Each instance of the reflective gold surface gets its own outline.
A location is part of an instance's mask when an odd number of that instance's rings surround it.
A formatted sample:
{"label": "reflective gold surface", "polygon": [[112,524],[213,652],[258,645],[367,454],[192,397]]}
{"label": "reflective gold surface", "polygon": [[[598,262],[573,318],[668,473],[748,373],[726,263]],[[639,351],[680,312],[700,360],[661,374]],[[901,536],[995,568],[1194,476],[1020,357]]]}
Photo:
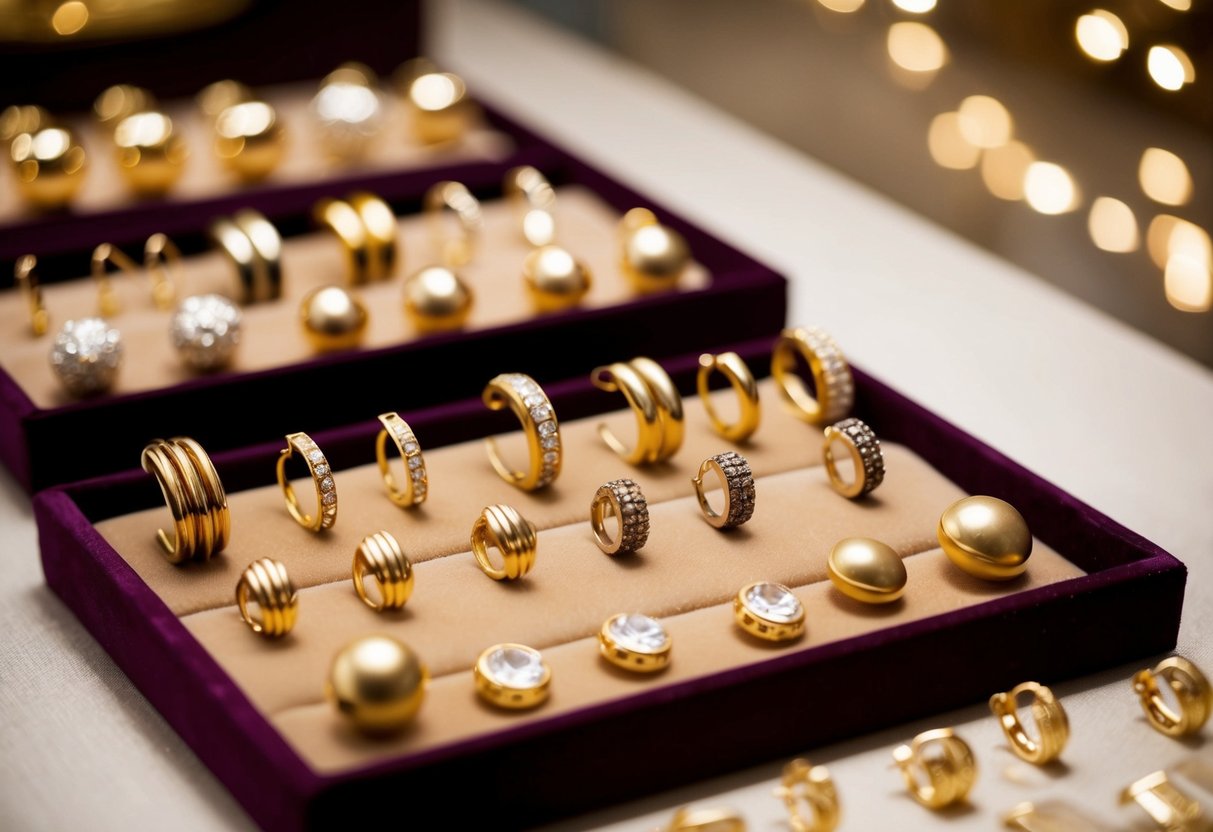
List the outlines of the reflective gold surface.
{"label": "reflective gold surface", "polygon": [[661,224],[652,212],[643,208],[635,208],[626,213],[621,222],[622,252],[622,266],[627,277],[636,291],[646,293],[667,290],[675,287],[690,262],[690,252],[685,240],[679,233]]}
{"label": "reflective gold surface", "polygon": [[161,112],[148,111],[133,114],[123,119],[115,126],[113,138],[117,151],[116,159],[120,170],[132,190],[139,196],[158,196],[167,193],[179,179],[188,156],[187,146],[183,138],[175,130],[172,120]]}
{"label": "reflective gold surface", "polygon": [[343,647],[333,659],[325,689],[326,699],[361,732],[370,735],[386,735],[399,732],[413,719],[423,703],[429,679],[428,670],[415,653],[403,643],[387,635],[373,635],[360,638]]}
{"label": "reflective gold surface", "polygon": [[1032,538],[1026,522],[1017,510],[1007,502],[990,496],[972,496],[957,501],[942,514],[937,531],[939,543],[951,561],[967,573],[982,579],[1000,581],[1015,578],[1026,570],[1032,547]]}
{"label": "reflective gold surface", "polygon": [[422,334],[458,329],[465,323],[472,307],[472,294],[470,289],[456,273],[446,267],[432,266],[421,270],[406,279],[404,290],[404,305],[406,314],[414,327]]}
{"label": "reflective gold surface", "polygon": [[19,133],[10,143],[9,152],[19,190],[24,198],[38,207],[52,209],[65,206],[74,198],[82,183],[87,169],[85,151],[71,130],[61,127],[47,127],[32,133]]}
{"label": "reflective gold surface", "polygon": [[308,338],[314,349],[321,351],[348,349],[360,344],[365,334],[369,319],[368,313],[361,301],[341,287],[327,286],[314,290],[305,296],[300,306],[301,323]]}
{"label": "reflective gold surface", "polygon": [[273,106],[261,101],[247,101],[224,108],[214,121],[215,151],[220,160],[243,180],[249,182],[265,179],[278,165],[284,156],[286,138],[285,129]]}
{"label": "reflective gold surface", "polygon": [[832,547],[827,562],[827,570],[831,581],[838,590],[849,597],[864,603],[875,604],[889,603],[897,600],[904,594],[908,578],[904,564],[893,548],[875,539],[858,537],[842,539]]}
{"label": "reflective gold surface", "polygon": [[523,277],[534,306],[540,312],[559,311],[579,304],[592,285],[591,272],[587,266],[562,247],[549,245],[532,250],[526,257],[523,264]]}

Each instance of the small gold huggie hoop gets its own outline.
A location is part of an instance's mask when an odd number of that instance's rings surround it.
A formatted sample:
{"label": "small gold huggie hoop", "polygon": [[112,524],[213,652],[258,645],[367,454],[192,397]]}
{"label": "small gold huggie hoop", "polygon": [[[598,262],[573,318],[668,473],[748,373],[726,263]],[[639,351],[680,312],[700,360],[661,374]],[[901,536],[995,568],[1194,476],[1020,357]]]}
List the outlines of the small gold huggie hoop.
{"label": "small gold huggie hoop", "polygon": [[[1161,661],[1152,669],[1142,670],[1134,676],[1132,681],[1148,720],[1157,731],[1172,737],[1186,736],[1199,731],[1208,720],[1213,709],[1213,691],[1207,678],[1193,663],[1179,656],[1172,656]],[[1179,712],[1174,711],[1164,699],[1159,683],[1160,677],[1178,701]]]}
{"label": "small gold huggie hoop", "polygon": [[[893,755],[896,767],[900,769],[908,789],[917,802],[931,809],[939,809],[964,800],[976,781],[977,771],[975,759],[969,746],[949,728],[926,731],[916,736],[909,745],[901,745],[894,750]],[[919,782],[915,768],[926,775],[926,783]]]}
{"label": "small gold huggie hoop", "polygon": [[[537,530],[534,524],[527,520],[513,507],[501,504],[484,508],[475,522],[471,531],[470,546],[477,564],[483,572],[495,581],[511,581],[521,579],[534,567],[537,551]],[[502,567],[495,566],[489,555],[489,547],[497,547],[502,559]]]}
{"label": "small gold huggie hoop", "polygon": [[[382,530],[363,538],[356,550],[352,564],[352,578],[356,593],[363,603],[375,611],[396,610],[403,608],[412,594],[415,582],[412,564],[393,535],[389,531]],[[380,597],[377,601],[368,592],[366,585],[367,576],[376,582]]]}
{"label": "small gold huggie hoop", "polygon": [[[759,428],[761,413],[757,383],[751,371],[738,354],[733,351],[716,355],[705,353],[700,356],[697,377],[697,391],[714,429],[722,437],[735,442],[744,442]],[[738,397],[740,409],[739,419],[729,425],[719,418],[712,401],[709,389],[709,380],[713,371],[718,371],[726,378]]]}
{"label": "small gold huggie hoop", "polygon": [[[431,187],[426,193],[424,200],[424,209],[427,217],[431,238],[438,251],[440,262],[449,269],[465,265],[472,259],[478,237],[483,227],[483,218],[479,201],[462,183],[451,181],[442,181]],[[444,224],[444,214],[446,209],[453,211],[458,221],[459,233],[448,237]]]}
{"label": "small gold huggie hoop", "polygon": [[[804,759],[793,759],[783,770],[780,787],[773,794],[783,800],[787,808],[789,824],[794,832],[831,832],[839,825],[841,813],[836,787],[827,769],[823,766],[814,766]],[[809,808],[809,817],[804,816],[800,809],[802,803]]]}
{"label": "small gold huggie hoop", "polygon": [[43,295],[36,271],[37,260],[34,255],[23,255],[16,260],[14,267],[14,281],[24,295],[29,309],[31,331],[34,336],[41,336],[48,331],[50,320],[49,314],[45,306]]}
{"label": "small gold huggie hoop", "polygon": [[162,233],[155,233],[147,239],[144,249],[144,267],[152,283],[152,297],[154,305],[161,310],[170,310],[177,294],[175,277],[179,277],[181,272],[181,252],[168,236]]}
{"label": "small gold huggie hoop", "polygon": [[[1060,702],[1048,687],[1029,681],[1018,685],[1010,691],[993,695],[989,702],[990,709],[999,722],[1010,743],[1011,750],[1022,759],[1036,765],[1043,765],[1057,758],[1065,747],[1070,733],[1068,718]],[[1031,709],[1040,739],[1032,739],[1018,716],[1018,698],[1025,693],[1032,695]]]}
{"label": "small gold huggie hoop", "polygon": [[135,261],[119,249],[108,243],[102,243],[94,249],[91,260],[91,274],[96,284],[98,293],[98,315],[103,318],[115,317],[121,311],[121,305],[114,290],[108,271],[108,266],[112,264],[126,274],[136,274],[139,268]]}

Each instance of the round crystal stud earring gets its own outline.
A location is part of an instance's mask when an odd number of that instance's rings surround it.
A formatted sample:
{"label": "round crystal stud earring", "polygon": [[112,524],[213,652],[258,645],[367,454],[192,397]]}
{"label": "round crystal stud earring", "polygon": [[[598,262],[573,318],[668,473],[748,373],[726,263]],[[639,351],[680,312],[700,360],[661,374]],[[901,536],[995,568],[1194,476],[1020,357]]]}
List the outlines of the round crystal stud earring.
{"label": "round crystal stud earring", "polygon": [[91,317],[66,322],[54,340],[50,354],[50,364],[57,378],[73,396],[86,396],[104,392],[112,387],[121,364],[123,352],[120,332],[101,318]]}
{"label": "round crystal stud earring", "polygon": [[207,294],[188,297],[180,304],[171,321],[170,337],[182,361],[194,370],[209,371],[220,369],[229,364],[241,340],[242,313],[234,303],[221,295]]}

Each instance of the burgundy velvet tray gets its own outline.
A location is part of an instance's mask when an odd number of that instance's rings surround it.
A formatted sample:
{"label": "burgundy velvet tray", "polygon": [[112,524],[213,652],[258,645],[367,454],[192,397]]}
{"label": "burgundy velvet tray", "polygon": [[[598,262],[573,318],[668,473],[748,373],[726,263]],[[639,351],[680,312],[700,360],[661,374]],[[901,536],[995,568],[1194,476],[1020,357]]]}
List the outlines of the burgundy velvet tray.
{"label": "burgundy velvet tray", "polygon": [[[1170,555],[858,370],[856,413],[884,439],[906,445],[963,489],[1007,499],[1020,509],[1036,536],[1089,574],[1082,577],[1001,597],[972,607],[824,645],[785,652],[752,666],[676,684],[657,684],[648,692],[334,776],[319,777],[303,763],[175,617],[91,525],[103,518],[160,504],[159,489],[147,474],[131,472],[44,492],[33,501],[47,582],[258,823],[271,830],[354,825],[368,820],[384,794],[450,794],[450,784],[475,789],[476,799],[460,803],[459,823],[506,828],[525,826],[676,786],[973,702],[1030,677],[1051,683],[1171,649],[1176,641],[1187,569]],[[489,433],[483,404],[474,399],[403,413],[431,444],[440,445]],[[214,455],[229,492],[269,483],[278,442]],[[559,384],[540,374],[557,409],[566,420],[619,404],[592,388],[583,374]],[[314,435],[338,468],[348,465],[376,427],[363,424]],[[696,355],[663,362],[685,393],[693,391]],[[772,338],[733,345],[757,371],[766,365]]]}
{"label": "burgundy velvet tray", "polygon": [[[400,212],[416,211],[426,187],[445,176],[460,179],[484,199],[499,196],[504,173],[513,163],[531,163],[544,170],[555,185],[580,184],[621,212],[641,204],[653,208],[665,223],[681,232],[712,279],[704,289],[642,297],[621,305],[545,315],[509,325],[468,332],[436,335],[380,349],[356,351],[255,373],[214,375],[156,390],[84,400],[49,409],[37,408],[9,375],[0,369],[0,458],[27,491],[126,469],[150,436],[164,433],[164,425],[176,425],[174,431],[199,437],[214,452],[267,441],[281,433],[278,408],[249,408],[248,401],[274,401],[282,408],[304,410],[317,430],[350,423],[380,409],[384,385],[407,383],[410,410],[478,395],[479,375],[457,372],[458,368],[483,366],[486,355],[506,366],[529,366],[539,378],[568,378],[624,355],[670,356],[684,351],[688,328],[669,325],[673,316],[692,321],[730,321],[729,327],[705,327],[704,336],[745,338],[777,330],[786,316],[786,282],[780,275],[580,160],[536,139],[529,151],[517,155],[509,164],[474,164],[463,168],[383,176],[360,184],[386,196]],[[104,424],[108,441],[95,445],[88,454],[63,454],[62,438],[94,429]],[[288,207],[311,203],[318,194],[296,190],[266,194]],[[213,215],[210,206],[198,205],[189,220],[201,229]],[[345,193],[350,185],[327,185],[327,193]]]}

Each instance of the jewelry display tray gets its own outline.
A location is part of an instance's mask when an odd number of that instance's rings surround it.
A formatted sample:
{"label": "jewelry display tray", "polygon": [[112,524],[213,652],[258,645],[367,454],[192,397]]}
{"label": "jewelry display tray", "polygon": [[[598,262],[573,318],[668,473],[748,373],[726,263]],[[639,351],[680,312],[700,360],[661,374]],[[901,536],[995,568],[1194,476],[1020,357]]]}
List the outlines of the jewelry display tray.
{"label": "jewelry display tray", "polygon": [[[654,792],[975,702],[1026,679],[1052,683],[1167,650],[1175,645],[1187,570],[1175,558],[857,369],[855,414],[877,431],[890,462],[887,479],[868,501],[850,502],[828,490],[819,466],[789,494],[763,471],[780,456],[809,462],[819,456],[820,432],[783,414],[769,381],[763,383],[764,421],[753,446],[757,492],[755,521],[729,536],[698,520],[690,485],[673,492],[673,476],[613,460],[610,469],[668,494],[651,498],[654,538],[631,567],[607,559],[592,544],[581,465],[602,467],[612,452],[589,441],[565,458],[563,474],[548,494],[527,495],[499,483],[500,499],[539,516],[539,562],[520,588],[491,583],[463,550],[419,563],[417,589],[402,618],[379,619],[359,604],[347,580],[321,587],[373,631],[426,640],[426,598],[446,592],[432,576],[451,573],[465,590],[494,600],[483,646],[517,637],[510,623],[532,603],[547,604],[544,587],[591,568],[608,579],[579,586],[591,608],[597,593],[634,592],[638,603],[656,593],[698,593],[726,572],[730,587],[754,563],[767,571],[746,578],[779,580],[801,558],[817,563],[814,583],[792,587],[806,602],[809,634],[799,643],[771,646],[749,642],[734,627],[727,594],[710,597],[707,643],[679,635],[677,610],[668,612],[675,639],[672,667],[661,675],[628,678],[625,692],[591,645],[596,625],[586,620],[575,670],[561,666],[553,681],[553,701],[533,712],[492,715],[496,728],[423,748],[427,724],[390,742],[373,762],[320,769],[308,763],[225,667],[96,527],[148,509],[145,551],[154,552],[154,528],[168,519],[158,487],[148,474],[127,472],[39,493],[34,504],[46,581],[257,822],[267,829],[317,828],[367,822],[386,796],[451,794],[451,784],[476,790],[459,808],[460,823],[504,828],[531,824]],[[896,509],[913,502],[913,521],[922,545],[907,561],[911,574],[907,606],[963,591],[968,600],[913,620],[851,605],[822,580],[823,535],[875,534],[858,518]],[[924,509],[911,495],[925,490],[939,498],[952,491],[1000,496],[1021,510],[1038,544],[1024,580],[992,585],[963,575],[927,544],[944,504]],[[358,423],[312,434],[357,502],[337,522],[372,509],[399,533],[411,520],[354,481],[376,475],[371,459],[377,424],[369,413]],[[477,397],[403,412],[429,455],[461,452],[458,443],[510,429],[509,416],[487,411]],[[271,487],[280,441],[212,454],[233,502],[234,542],[219,559],[234,578],[245,562],[266,553],[237,547],[243,530],[235,504]],[[241,647],[246,674],[260,662],[293,661],[314,647],[319,632],[349,627],[303,588],[297,642],[270,644],[247,632],[230,606],[215,618]],[[537,374],[569,437],[592,436],[592,424],[577,419],[621,407],[620,398],[595,389],[581,372],[563,380]],[[686,398],[688,442],[672,463],[693,473],[702,450],[734,447],[707,432],[693,391],[698,351],[661,361]],[[489,720],[487,705],[476,710],[469,672],[436,678],[418,720],[437,719],[453,708]],[[732,344],[759,376],[766,375],[774,335]],[[561,683],[582,692],[598,683],[618,694],[579,708],[560,705]],[[326,665],[319,656],[307,673],[285,676],[318,703]],[[744,648],[746,660],[699,675],[678,669],[716,653],[729,656]],[[332,710],[322,710],[319,742],[346,742],[347,729]],[[700,578],[653,582],[659,563],[688,565]],[[461,469],[470,482],[494,476],[480,448]],[[321,557],[332,569],[347,568],[353,548],[328,543]],[[253,537],[287,537],[310,552],[318,537],[296,528]],[[431,493],[462,487],[431,464]],[[171,583],[181,572],[152,558],[141,566]],[[852,636],[824,637],[837,620],[865,622]],[[662,523],[676,515],[680,533],[659,543]],[[479,381],[516,366],[477,364]],[[567,501],[567,517],[557,528],[542,519]],[[926,470],[935,490],[906,485]],[[554,663],[568,658],[563,642],[552,649]],[[421,818],[429,815],[423,799],[409,798]],[[268,522],[290,526],[283,507]],[[376,529],[346,528],[352,540]],[[468,505],[466,529],[480,508]]]}
{"label": "jewelry display tray", "polygon": [[[27,492],[127,469],[148,440],[171,426],[176,433],[194,436],[212,453],[267,441],[279,434],[282,411],[306,412],[310,429],[334,428],[361,418],[386,397],[383,385],[408,384],[410,406],[423,407],[479,394],[479,377],[455,368],[480,367],[485,355],[544,378],[562,378],[585,372],[595,365],[640,355],[661,359],[685,350],[685,331],[668,323],[673,319],[730,321],[714,338],[742,339],[778,330],[786,316],[786,280],[776,272],[678,216],[647,195],[631,189],[481,103],[494,127],[512,137],[518,149],[502,162],[476,162],[289,187],[265,187],[224,197],[221,208],[255,205],[279,226],[323,235],[301,219],[317,199],[365,188],[383,198],[400,214],[402,224],[419,211],[424,192],[438,180],[463,181],[480,199],[499,199],[505,172],[524,163],[541,169],[555,187],[577,186],[620,215],[637,205],[652,208],[664,223],[684,235],[705,282],[677,291],[618,299],[623,293],[615,290],[609,303],[478,326],[366,348],[320,356],[258,371],[197,375],[159,388],[38,404],[38,396],[0,365],[0,459]],[[221,210],[211,201],[177,205],[177,220],[201,232]],[[8,291],[2,319],[27,340],[25,308],[16,294]],[[63,453],[63,437],[89,434],[104,426],[106,441],[93,444],[87,453]],[[525,298],[520,264],[527,251],[523,247],[497,289]],[[394,316],[405,327],[399,274],[394,278],[390,307],[374,309],[372,317]],[[92,240],[89,223],[75,222],[62,231],[70,241]],[[282,337],[300,335],[292,309]],[[403,274],[421,266],[413,252],[407,252]],[[174,361],[163,315],[165,361]],[[249,408],[247,401],[276,401],[276,408]],[[329,283],[344,282],[336,257]],[[623,280],[620,274],[603,275],[601,267],[595,281]],[[601,239],[613,245],[615,228],[609,227]],[[160,229],[136,222],[141,233]],[[49,351],[53,333],[39,341]],[[52,321],[52,333],[63,321]]]}

